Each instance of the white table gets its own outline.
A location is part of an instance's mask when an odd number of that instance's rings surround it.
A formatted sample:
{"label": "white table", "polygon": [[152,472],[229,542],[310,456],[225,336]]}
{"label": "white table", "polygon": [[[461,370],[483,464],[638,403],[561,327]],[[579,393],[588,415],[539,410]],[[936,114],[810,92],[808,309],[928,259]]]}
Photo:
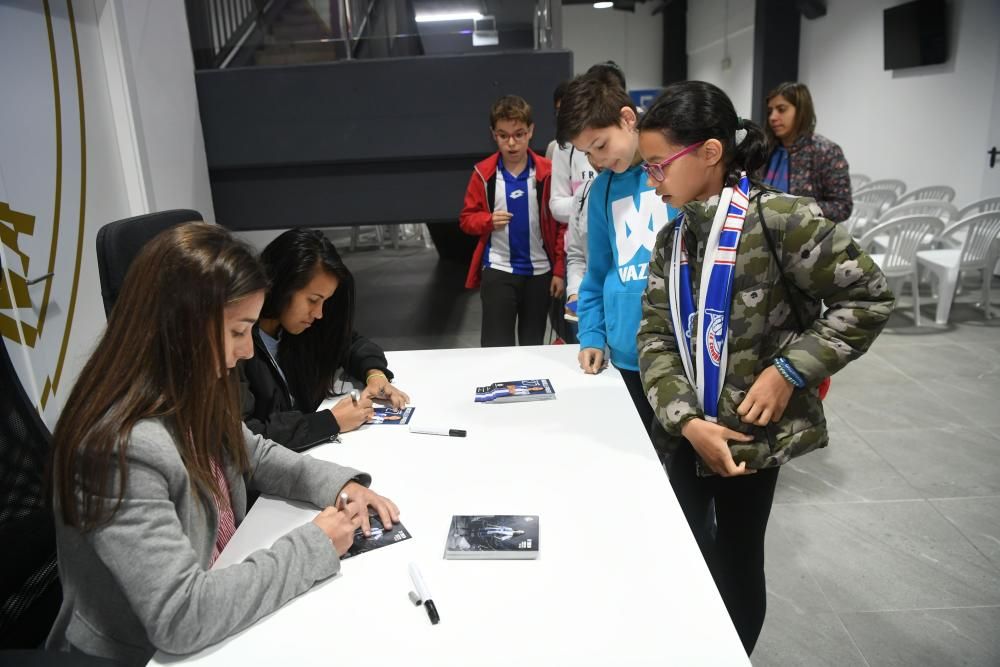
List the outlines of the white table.
{"label": "white table", "polygon": [[[340,573],[234,637],[185,659],[159,654],[152,664],[233,665],[429,665],[750,665],[617,370],[611,369],[597,376],[583,375],[576,363],[577,346],[534,347],[400,352],[387,355],[399,386],[409,393],[416,409],[412,423],[468,429],[468,438],[410,434],[404,426],[366,426],[308,454],[371,472],[374,489],[397,502],[412,539],[346,560]],[[540,557],[529,561],[453,561],[441,557],[452,514],[540,514]],[[265,497],[257,501],[215,566],[236,563],[317,514],[316,508]],[[495,405],[473,404],[474,387],[495,381],[549,377],[558,395],[555,400]],[[432,627],[424,611],[409,601],[408,562],[418,562],[439,610],[442,622]]]}

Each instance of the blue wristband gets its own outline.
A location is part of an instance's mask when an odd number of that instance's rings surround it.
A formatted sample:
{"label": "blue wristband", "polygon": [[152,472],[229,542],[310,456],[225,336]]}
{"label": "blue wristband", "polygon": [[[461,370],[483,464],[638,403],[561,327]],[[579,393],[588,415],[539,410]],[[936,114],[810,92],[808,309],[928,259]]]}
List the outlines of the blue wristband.
{"label": "blue wristband", "polygon": [[796,388],[801,389],[806,387],[806,381],[785,357],[777,357],[774,361],[774,365],[781,375],[791,384]]}

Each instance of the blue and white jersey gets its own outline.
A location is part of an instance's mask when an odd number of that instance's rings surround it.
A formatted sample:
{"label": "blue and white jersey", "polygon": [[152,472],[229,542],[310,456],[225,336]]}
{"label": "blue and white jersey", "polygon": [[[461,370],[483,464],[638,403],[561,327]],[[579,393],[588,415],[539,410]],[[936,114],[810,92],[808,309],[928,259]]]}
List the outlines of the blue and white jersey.
{"label": "blue and white jersey", "polygon": [[551,265],[544,248],[540,225],[534,163],[529,155],[527,167],[517,177],[506,170],[500,156],[497,168],[494,211],[509,211],[512,215],[510,223],[500,230],[491,233],[484,255],[484,266],[517,275],[539,275],[551,271]]}

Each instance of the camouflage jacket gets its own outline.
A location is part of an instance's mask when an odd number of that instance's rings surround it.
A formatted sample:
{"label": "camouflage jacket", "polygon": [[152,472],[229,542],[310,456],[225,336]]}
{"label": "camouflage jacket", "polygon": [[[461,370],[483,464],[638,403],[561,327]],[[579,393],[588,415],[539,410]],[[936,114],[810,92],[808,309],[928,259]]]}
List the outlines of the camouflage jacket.
{"label": "camouflage jacket", "polygon": [[[795,301],[806,330],[800,334],[781,276],[761,229],[755,191],[751,192],[751,203],[740,242],[735,271],[728,337],[728,366],[719,402],[719,423],[735,431],[754,435],[754,442],[730,444],[736,464],[745,461],[750,468],[774,467],[829,442],[823,409],[816,387],[822,381],[865,352],[885,325],[895,300],[879,267],[857,245],[844,228],[826,220],[813,200],[768,192],[760,196],[762,207],[787,279],[797,291]],[[667,286],[673,241],[673,225],[666,226],[659,232],[651,259],[648,284],[642,300],[643,317],[637,337],[640,371],[645,391],[656,415],[653,441],[661,455],[669,455],[681,441],[681,428],[688,420],[703,416],[694,387],[686,379],[673,330]],[[778,356],[785,356],[809,384],[805,389],[794,391],[781,421],[763,428],[743,423],[735,410],[756,378]],[[704,202],[692,202],[682,209],[687,222],[686,245],[691,250],[692,289],[696,304],[704,249],[719,197]]]}

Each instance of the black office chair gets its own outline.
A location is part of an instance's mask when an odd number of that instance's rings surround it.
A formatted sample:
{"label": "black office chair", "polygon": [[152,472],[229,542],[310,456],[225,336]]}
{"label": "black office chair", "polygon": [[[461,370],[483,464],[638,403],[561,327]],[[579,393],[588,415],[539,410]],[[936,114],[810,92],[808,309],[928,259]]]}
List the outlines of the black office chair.
{"label": "black office chair", "polygon": [[27,396],[9,358],[6,345],[0,340],[0,380],[4,389],[0,394],[0,543],[3,547],[0,551],[0,649],[35,648],[44,642],[61,603],[62,593],[58,578],[53,513],[44,474],[51,445],[51,435]]}
{"label": "black office chair", "polygon": [[97,233],[97,253],[100,283],[106,315],[109,315],[119,294],[131,263],[145,244],[164,230],[179,224],[190,222],[199,222],[203,220],[201,214],[193,210],[177,209],[137,216],[113,222],[103,226]]}

